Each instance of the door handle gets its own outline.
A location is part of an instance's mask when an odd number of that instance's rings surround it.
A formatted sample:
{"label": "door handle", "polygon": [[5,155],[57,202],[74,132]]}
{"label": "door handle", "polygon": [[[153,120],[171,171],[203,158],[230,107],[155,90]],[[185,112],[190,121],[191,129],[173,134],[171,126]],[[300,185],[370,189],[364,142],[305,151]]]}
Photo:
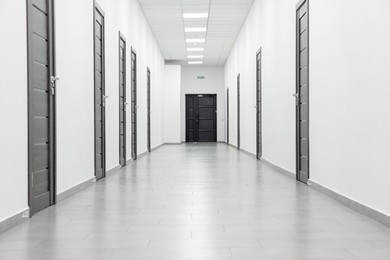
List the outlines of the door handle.
{"label": "door handle", "polygon": [[299,104],[299,93],[295,93],[294,95],[293,93],[293,97],[295,97],[296,101],[296,106],[300,105]]}
{"label": "door handle", "polygon": [[59,78],[55,76],[51,76],[50,78],[51,84],[51,93],[54,97],[55,94],[55,91],[56,83],[59,79]]}
{"label": "door handle", "polygon": [[57,83],[55,82],[61,79],[60,78],[55,76],[51,76],[51,83],[53,84]]}
{"label": "door handle", "polygon": [[108,99],[108,96],[104,95],[103,96],[103,107],[107,106],[106,105],[106,99]]}

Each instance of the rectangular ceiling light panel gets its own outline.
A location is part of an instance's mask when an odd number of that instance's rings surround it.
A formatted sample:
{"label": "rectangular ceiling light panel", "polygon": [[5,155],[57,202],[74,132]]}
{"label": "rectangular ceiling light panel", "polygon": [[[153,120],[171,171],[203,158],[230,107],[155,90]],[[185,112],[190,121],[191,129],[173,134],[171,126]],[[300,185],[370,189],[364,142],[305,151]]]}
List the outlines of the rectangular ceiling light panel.
{"label": "rectangular ceiling light panel", "polygon": [[208,13],[183,13],[183,18],[188,19],[203,19],[208,18]]}
{"label": "rectangular ceiling light panel", "polygon": [[188,57],[187,55],[188,59],[200,59],[204,57],[203,55],[188,55]]}
{"label": "rectangular ceiling light panel", "polygon": [[185,32],[206,32],[207,30],[207,28],[205,27],[187,27],[189,28],[185,28]]}
{"label": "rectangular ceiling light panel", "polygon": [[186,42],[189,43],[205,43],[205,39],[186,39]]}
{"label": "rectangular ceiling light panel", "polygon": [[199,65],[203,64],[203,61],[189,61],[188,64],[191,65]]}
{"label": "rectangular ceiling light panel", "polygon": [[187,48],[187,51],[190,52],[200,52],[206,50],[203,48],[197,48],[193,47],[195,48]]}

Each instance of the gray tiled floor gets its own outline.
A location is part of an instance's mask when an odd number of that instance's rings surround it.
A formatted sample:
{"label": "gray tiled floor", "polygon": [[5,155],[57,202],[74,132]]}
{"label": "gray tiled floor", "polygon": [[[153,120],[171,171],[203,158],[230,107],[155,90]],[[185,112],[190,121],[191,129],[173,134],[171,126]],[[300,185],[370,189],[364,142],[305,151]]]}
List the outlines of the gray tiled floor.
{"label": "gray tiled floor", "polygon": [[25,223],[0,236],[0,260],[27,259],[52,260],[91,259],[106,259],[205,260],[306,259],[390,259],[390,229],[341,205],[321,194],[271,169],[251,157],[223,144],[200,144],[196,145],[165,146],[129,165],[113,175],[56,206],[41,212]]}

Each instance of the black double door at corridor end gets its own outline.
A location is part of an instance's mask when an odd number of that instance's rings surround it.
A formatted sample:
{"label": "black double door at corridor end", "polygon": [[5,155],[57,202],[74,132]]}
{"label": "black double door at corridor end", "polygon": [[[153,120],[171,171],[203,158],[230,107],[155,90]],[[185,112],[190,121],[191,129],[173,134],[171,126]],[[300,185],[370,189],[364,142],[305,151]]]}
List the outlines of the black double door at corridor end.
{"label": "black double door at corridor end", "polygon": [[186,94],[186,142],[217,142],[217,95],[213,94]]}

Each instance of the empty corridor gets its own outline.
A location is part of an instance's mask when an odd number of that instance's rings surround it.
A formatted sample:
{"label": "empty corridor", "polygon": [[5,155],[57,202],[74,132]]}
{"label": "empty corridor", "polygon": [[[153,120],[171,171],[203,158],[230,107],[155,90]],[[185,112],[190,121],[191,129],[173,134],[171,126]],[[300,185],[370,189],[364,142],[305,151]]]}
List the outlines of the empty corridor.
{"label": "empty corridor", "polygon": [[166,145],[132,163],[101,181],[70,198],[37,214],[31,219],[0,236],[0,259],[10,260],[17,259],[61,260],[80,259],[147,259],[170,260],[281,259],[390,259],[390,229],[345,207],[320,193],[276,171],[253,158],[224,144],[185,144],[179,145]]}

